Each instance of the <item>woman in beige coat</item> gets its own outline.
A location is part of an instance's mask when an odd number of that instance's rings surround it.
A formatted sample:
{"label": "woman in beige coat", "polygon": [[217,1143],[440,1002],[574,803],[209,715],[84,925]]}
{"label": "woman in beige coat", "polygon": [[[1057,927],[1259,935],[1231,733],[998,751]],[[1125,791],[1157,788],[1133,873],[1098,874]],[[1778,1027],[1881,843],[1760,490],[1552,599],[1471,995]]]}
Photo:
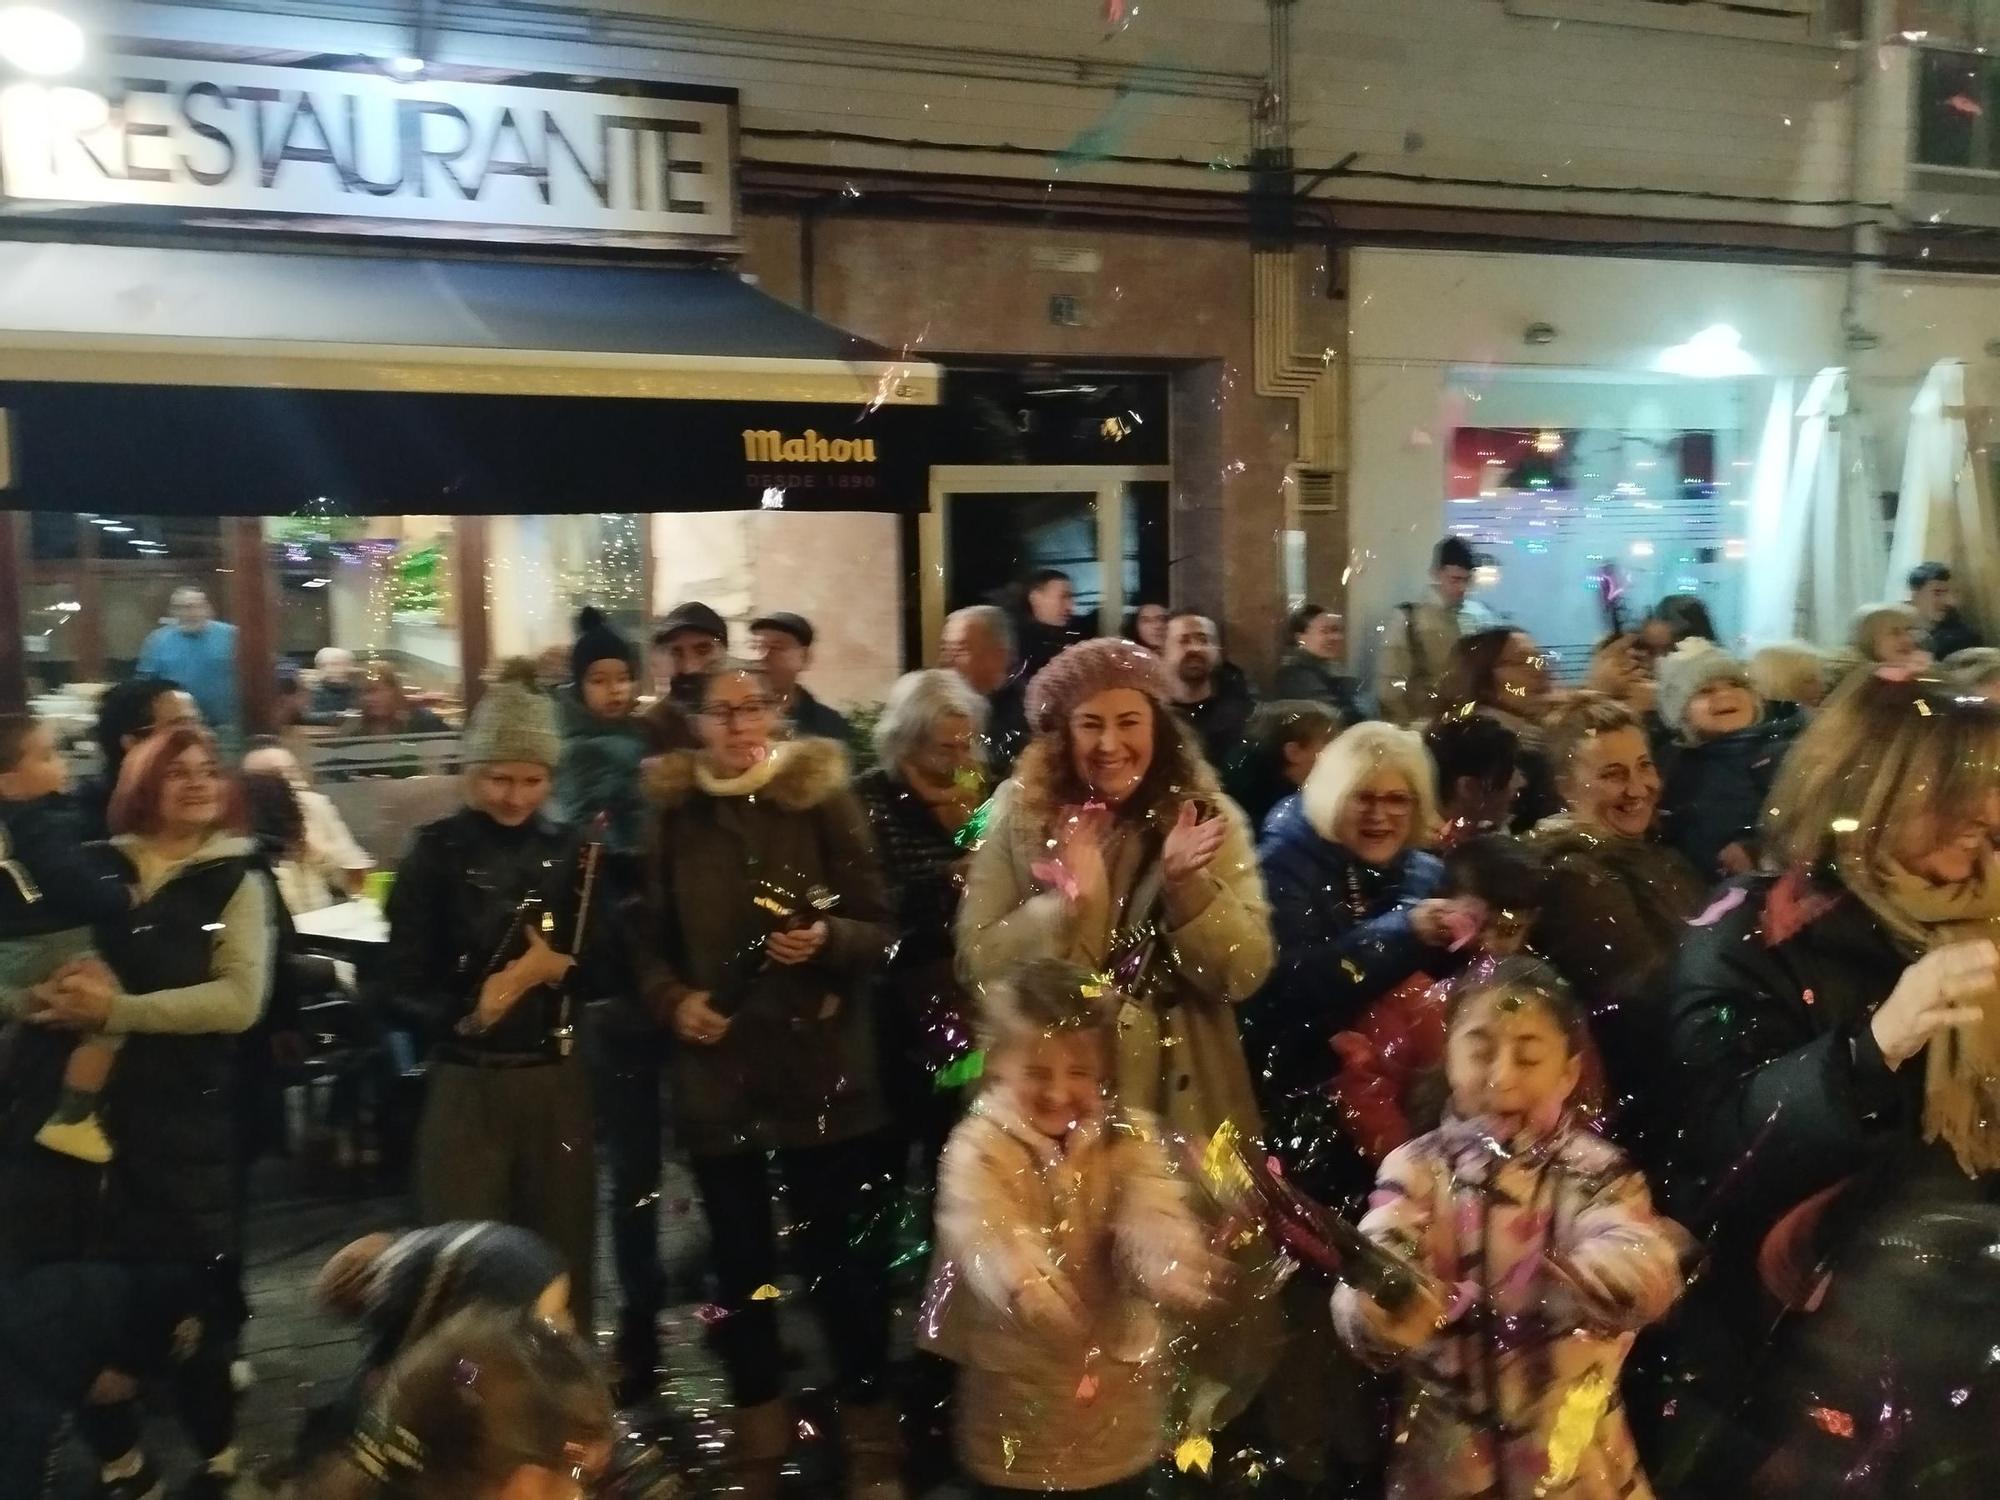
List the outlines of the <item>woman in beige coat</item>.
{"label": "woman in beige coat", "polygon": [[1157,658],[1130,643],[1102,638],[1069,647],[1037,675],[1028,690],[1028,717],[1036,735],[990,810],[983,840],[972,859],[957,929],[961,975],[976,994],[1026,958],[1059,958],[1112,973],[1127,997],[1118,1014],[1117,1091],[1125,1106],[1154,1112],[1173,1131],[1201,1140],[1227,1119],[1249,1136],[1261,1129],[1232,1007],[1256,993],[1273,963],[1269,915],[1247,820],[1226,797],[1169,708],[1169,685]]}

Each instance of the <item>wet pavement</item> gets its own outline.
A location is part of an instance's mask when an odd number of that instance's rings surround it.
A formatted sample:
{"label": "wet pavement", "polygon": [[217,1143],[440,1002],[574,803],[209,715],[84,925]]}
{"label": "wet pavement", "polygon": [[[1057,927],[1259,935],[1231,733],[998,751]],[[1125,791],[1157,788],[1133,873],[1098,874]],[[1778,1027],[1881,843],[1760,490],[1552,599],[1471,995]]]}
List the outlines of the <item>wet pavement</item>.
{"label": "wet pavement", "polygon": [[[243,1353],[255,1372],[239,1411],[239,1447],[244,1461],[234,1500],[260,1500],[283,1495],[288,1456],[305,1412],[333,1397],[352,1369],[360,1348],[351,1328],[312,1303],[310,1285],[325,1259],[347,1241],[368,1233],[405,1227],[412,1222],[402,1193],[377,1189],[306,1193],[293,1163],[276,1161],[261,1168],[249,1231],[248,1283],[253,1315],[244,1333]],[[704,1346],[701,1313],[706,1244],[691,1179],[679,1165],[670,1163],[660,1205],[660,1232],[672,1303],[662,1321],[665,1359],[662,1393],[666,1407],[699,1425],[691,1414],[716,1412],[725,1402],[721,1367]],[[840,1491],[829,1437],[830,1404],[809,1389],[826,1363],[803,1298],[787,1282],[779,1310],[788,1358],[795,1368],[801,1437],[786,1488],[787,1496],[834,1496]],[[162,1410],[148,1423],[148,1448],[172,1479],[187,1474],[192,1460],[171,1417]],[[617,1283],[606,1234],[601,1227],[596,1326],[607,1351],[615,1318]],[[921,1267],[913,1264],[904,1269],[897,1327],[906,1336]],[[927,1500],[951,1500],[963,1491],[935,1481],[915,1490]],[[74,1476],[79,1495],[90,1492],[79,1457]],[[907,1358],[898,1367],[899,1377],[912,1375]],[[934,1461],[928,1479],[942,1480]]]}

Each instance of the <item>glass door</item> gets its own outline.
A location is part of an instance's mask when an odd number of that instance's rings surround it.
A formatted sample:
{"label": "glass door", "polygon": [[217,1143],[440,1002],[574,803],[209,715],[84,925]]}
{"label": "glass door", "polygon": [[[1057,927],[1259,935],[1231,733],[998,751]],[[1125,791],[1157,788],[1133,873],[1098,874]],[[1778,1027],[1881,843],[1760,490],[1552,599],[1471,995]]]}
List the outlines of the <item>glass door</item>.
{"label": "glass door", "polygon": [[1021,606],[1019,583],[1032,572],[1053,568],[1068,575],[1074,587],[1076,624],[1081,634],[1117,634],[1126,610],[1142,600],[1166,602],[1169,565],[1168,497],[1170,472],[1165,466],[1140,468],[1003,466],[934,468],[930,509],[920,522],[924,660],[933,663],[944,618],[950,611],[976,604],[997,604],[1016,612]]}

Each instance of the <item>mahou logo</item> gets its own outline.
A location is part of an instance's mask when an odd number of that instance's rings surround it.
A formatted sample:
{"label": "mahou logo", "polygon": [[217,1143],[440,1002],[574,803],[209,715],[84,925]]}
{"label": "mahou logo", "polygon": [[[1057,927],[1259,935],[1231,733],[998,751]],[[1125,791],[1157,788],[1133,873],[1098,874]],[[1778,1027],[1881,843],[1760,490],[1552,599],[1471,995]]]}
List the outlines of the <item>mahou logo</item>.
{"label": "mahou logo", "polygon": [[754,464],[800,463],[835,464],[877,462],[875,439],[828,439],[811,429],[798,436],[788,436],[775,429],[743,430],[744,455],[747,462]]}

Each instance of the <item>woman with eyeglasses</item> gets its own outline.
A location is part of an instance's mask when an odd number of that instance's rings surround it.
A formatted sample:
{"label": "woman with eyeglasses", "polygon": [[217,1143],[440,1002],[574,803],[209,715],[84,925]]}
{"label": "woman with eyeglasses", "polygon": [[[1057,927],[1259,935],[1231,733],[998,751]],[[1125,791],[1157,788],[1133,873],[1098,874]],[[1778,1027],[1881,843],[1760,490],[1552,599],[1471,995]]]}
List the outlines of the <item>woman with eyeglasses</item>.
{"label": "woman with eyeglasses", "polygon": [[669,753],[654,764],[646,787],[654,809],[648,869],[651,942],[643,963],[642,992],[659,1025],[671,1032],[670,1093],[707,1222],[723,1317],[713,1328],[736,1410],[736,1484],[746,1498],[773,1495],[791,1434],[775,1312],[780,1255],[772,1198],[781,1180],[792,1234],[788,1258],[808,1286],[837,1368],[849,1496],[885,1500],[902,1495],[896,1413],[886,1399],[889,1319],[887,1260],[900,1174],[878,1078],[869,981],[889,955],[893,920],[863,812],[850,786],[845,750],[830,739],[780,739],[781,710],[759,664],[725,660],[702,678],[697,713],[702,748]]}
{"label": "woman with eyeglasses", "polygon": [[1415,732],[1372,721],[1346,731],[1320,753],[1300,792],[1279,802],[1266,823],[1257,854],[1271,902],[1277,958],[1269,981],[1246,1010],[1246,1029],[1275,1146],[1303,1186],[1335,1200],[1369,1189],[1373,1168],[1354,1151],[1332,1109],[1326,1086],[1337,1065],[1331,1038],[1353,1026],[1369,1004],[1420,971],[1433,973],[1453,939],[1452,903],[1436,897],[1444,873],[1441,861],[1424,848],[1438,820],[1434,772],[1424,742]]}
{"label": "woman with eyeglasses", "polygon": [[1516,798],[1511,826],[1518,833],[1560,810],[1562,803],[1543,745],[1547,722],[1560,701],[1550,682],[1547,657],[1529,634],[1504,626],[1460,638],[1452,647],[1444,680],[1439,688],[1436,722],[1472,715],[1491,718],[1517,735],[1522,786]]}
{"label": "woman with eyeglasses", "polygon": [[1701,910],[1708,883],[1683,856],[1656,835],[1663,781],[1644,724],[1630,708],[1601,694],[1583,693],[1566,706],[1550,725],[1546,745],[1549,763],[1566,802],[1565,811],[1542,821],[1528,838],[1551,872],[1547,904],[1536,930],[1536,945],[1585,1002],[1607,1071],[1615,1130],[1631,1138],[1645,1123],[1632,1109],[1633,1096],[1651,1076],[1658,1039],[1653,992],[1690,920]]}

